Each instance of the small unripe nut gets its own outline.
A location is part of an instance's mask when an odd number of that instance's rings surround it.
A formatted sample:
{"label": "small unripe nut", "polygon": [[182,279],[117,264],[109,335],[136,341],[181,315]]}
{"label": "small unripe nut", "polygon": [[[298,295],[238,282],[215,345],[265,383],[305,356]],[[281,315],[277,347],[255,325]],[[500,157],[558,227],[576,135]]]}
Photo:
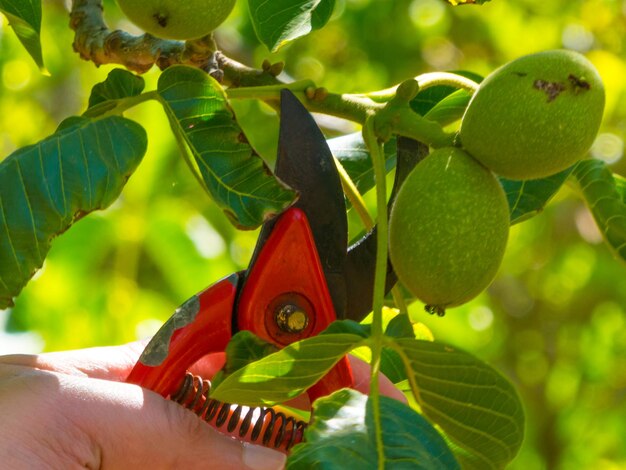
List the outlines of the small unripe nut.
{"label": "small unripe nut", "polygon": [[396,197],[390,216],[390,255],[394,269],[403,285],[414,295],[427,305],[429,311],[442,315],[446,308],[459,305],[470,300],[484,290],[492,281],[500,265],[506,246],[509,228],[509,208],[503,189],[493,174],[461,149],[452,147],[436,150],[417,165],[406,179]]}
{"label": "small unripe nut", "polygon": [[578,53],[564,50],[552,50],[529,55],[517,59],[496,70],[483,81],[469,103],[461,124],[460,139],[464,149],[483,164],[499,175],[512,179],[531,179],[549,176],[565,169],[583,157],[592,145],[601,123],[605,99],[602,81],[597,71],[587,59]]}
{"label": "small unripe nut", "polygon": [[129,20],[148,33],[161,38],[182,40],[197,39],[210,33],[222,23],[229,15],[234,7],[236,0],[186,0],[182,1],[174,0],[117,0],[120,8]]}

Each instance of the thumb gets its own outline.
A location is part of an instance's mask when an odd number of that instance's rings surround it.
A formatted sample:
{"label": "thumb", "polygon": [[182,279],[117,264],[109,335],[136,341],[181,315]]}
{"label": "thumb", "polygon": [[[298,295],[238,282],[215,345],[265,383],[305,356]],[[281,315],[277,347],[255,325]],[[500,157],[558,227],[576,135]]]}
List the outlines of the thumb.
{"label": "thumb", "polygon": [[271,470],[283,467],[285,460],[284,454],[263,447],[241,442],[220,433],[183,407],[152,392],[130,384],[82,378],[71,378],[79,383],[70,388],[70,393],[76,395],[76,400],[70,399],[71,406],[67,413],[72,421],[79,424],[93,442],[97,443],[101,469],[143,468],[159,469],[172,468],[203,468]]}

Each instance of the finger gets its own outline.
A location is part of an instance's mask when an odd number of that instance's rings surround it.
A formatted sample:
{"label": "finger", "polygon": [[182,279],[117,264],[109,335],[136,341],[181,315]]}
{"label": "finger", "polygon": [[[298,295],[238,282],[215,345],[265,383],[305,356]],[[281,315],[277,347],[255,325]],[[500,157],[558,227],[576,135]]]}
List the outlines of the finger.
{"label": "finger", "polygon": [[[359,391],[365,394],[369,394],[370,388],[371,366],[365,362],[353,356],[348,355],[354,378],[354,389]],[[382,395],[390,397],[407,404],[406,398],[404,395],[382,372],[379,376],[379,390]]]}
{"label": "finger", "polygon": [[[76,350],[46,353],[37,355],[14,355],[0,356],[0,364],[7,365],[22,366],[80,376],[117,381],[124,381],[138,360],[147,343],[147,339],[118,346],[98,347]],[[206,378],[211,378],[223,367],[225,360],[225,353],[217,353],[206,356],[192,366],[192,372]]]}
{"label": "finger", "polygon": [[175,403],[164,399],[156,394],[133,385],[104,381],[73,378],[75,382],[69,390],[65,415],[75,423],[79,423],[93,441],[99,443],[101,459],[99,468],[107,469],[130,468],[168,468],[273,469],[283,467],[285,455],[269,449],[243,443],[223,435],[202,421],[194,414]]}
{"label": "finger", "polygon": [[125,379],[131,369],[138,359],[145,346],[146,341],[139,341],[120,346],[98,347],[76,350],[46,353],[37,355],[10,355],[0,357],[0,364],[22,366],[45,370],[58,372],[69,375],[85,376],[93,378],[121,381]]}

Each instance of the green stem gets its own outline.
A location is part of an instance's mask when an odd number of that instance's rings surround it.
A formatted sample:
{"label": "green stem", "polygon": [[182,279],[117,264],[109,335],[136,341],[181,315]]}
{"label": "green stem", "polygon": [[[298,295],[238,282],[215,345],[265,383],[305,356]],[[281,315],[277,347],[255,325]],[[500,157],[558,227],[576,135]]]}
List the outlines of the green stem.
{"label": "green stem", "polygon": [[313,80],[301,80],[290,83],[281,83],[273,85],[269,85],[237,88],[228,88],[226,92],[229,99],[248,99],[271,100],[279,99],[281,90],[288,89],[295,93],[304,93],[308,88],[315,87]]}
{"label": "green stem", "polygon": [[[367,231],[371,230],[374,226],[375,222],[372,218],[359,191],[341,163],[336,157],[335,162],[342,184],[343,190],[352,206],[356,211],[364,226]],[[391,290],[395,305],[403,313],[407,313],[408,309],[401,291],[398,285],[395,285]]]}
{"label": "green stem", "polygon": [[370,385],[370,398],[372,402],[373,417],[376,428],[376,440],[379,459],[379,469],[384,469],[384,448],[381,435],[382,423],[380,413],[380,404],[379,379],[381,355],[383,344],[382,310],[384,302],[384,295],[387,260],[387,218],[386,195],[386,178],[384,154],[382,146],[377,137],[374,124],[374,115],[367,119],[363,131],[364,139],[371,153],[376,180],[377,220],[378,225],[376,263],[374,283],[372,333],[370,346],[372,353]]}
{"label": "green stem", "polygon": [[[259,99],[270,103],[275,102],[280,98],[280,90],[285,89],[290,89],[309,111],[322,113],[349,120],[363,125],[369,113],[381,109],[381,105],[365,98],[347,94],[335,94],[324,91],[323,94],[315,94],[317,90],[324,90],[315,87],[311,80],[303,80],[288,84],[282,83],[274,85],[244,87],[238,88],[228,88],[226,92],[229,99]],[[313,94],[313,99],[307,96],[309,92]]]}
{"label": "green stem", "polygon": [[[217,60],[224,73],[225,82],[231,85],[226,92],[229,99],[261,99],[275,106],[282,88],[290,88],[309,111],[322,113],[349,120],[364,125],[366,120],[374,113],[378,114],[376,130],[378,136],[385,140],[393,134],[398,134],[423,142],[436,148],[453,145],[454,134],[445,132],[440,124],[422,117],[407,107],[403,111],[393,106],[390,110],[377,101],[386,101],[394,97],[396,88],[365,94],[345,94],[331,93],[322,88],[315,88],[311,81],[301,81],[290,84],[283,83],[275,77],[244,65],[222,55],[218,55]],[[417,76],[418,86],[427,88],[439,84],[446,84],[474,91],[478,85],[465,77],[445,72],[436,72]]]}
{"label": "green stem", "polygon": [[389,131],[393,134],[395,134],[414,139],[424,143],[434,148],[448,147],[454,145],[455,133],[449,133],[444,131],[440,124],[434,121],[424,118],[407,107],[399,110],[391,110],[394,114],[390,117],[386,119],[383,118],[384,114],[380,113],[381,117],[379,118],[383,126],[387,125],[386,121],[390,123]]}
{"label": "green stem", "polygon": [[157,91],[150,91],[134,96],[106,101],[98,104],[86,110],[83,114],[83,116],[93,119],[101,119],[112,116],[121,116],[125,111],[142,103],[154,99],[158,99],[158,95]]}
{"label": "green stem", "polygon": [[[447,72],[433,72],[419,75],[414,78],[417,81],[420,91],[438,85],[446,85],[465,90],[472,94],[476,91],[479,85],[472,80],[463,76]],[[377,102],[387,102],[395,96],[398,85],[385,89],[363,94],[361,96],[369,98]]]}
{"label": "green stem", "polygon": [[372,229],[374,225],[374,221],[371,216],[362,197],[355,184],[350,177],[341,163],[337,158],[334,158],[335,163],[339,174],[343,189],[352,206],[356,211],[364,226],[368,230]]}
{"label": "green stem", "polygon": [[155,99],[158,100],[160,96],[156,90],[152,90],[154,91],[145,92],[138,95],[125,98],[118,100],[117,105],[111,112],[115,112],[121,114],[125,111],[137,105],[147,101]]}
{"label": "green stem", "polygon": [[405,314],[408,315],[408,308],[401,290],[398,284],[397,284],[392,288],[391,292],[394,302],[395,306],[397,307],[401,314]]}

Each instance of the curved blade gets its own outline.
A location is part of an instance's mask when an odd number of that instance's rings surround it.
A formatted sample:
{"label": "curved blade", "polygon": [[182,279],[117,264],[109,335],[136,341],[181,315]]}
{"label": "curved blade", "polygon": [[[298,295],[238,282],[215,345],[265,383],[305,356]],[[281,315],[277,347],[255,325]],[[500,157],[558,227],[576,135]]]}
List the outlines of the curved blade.
{"label": "curved blade", "polygon": [[[275,175],[299,193],[299,200],[293,205],[305,213],[311,228],[337,317],[342,318],[345,312],[346,300],[345,262],[347,254],[347,220],[343,192],[332,154],[323,135],[312,117],[306,109],[289,90],[281,90],[281,114],[278,153],[275,170]],[[266,241],[275,223],[275,219],[263,225],[253,256],[253,264]]]}
{"label": "curved blade", "polygon": [[[360,321],[372,310],[374,276],[376,255],[376,227],[357,242],[349,247],[346,265],[347,303],[345,318]],[[404,180],[415,166],[420,161],[428,155],[428,146],[409,138],[397,137],[397,156],[396,173],[392,192],[388,206],[390,208],[396,195]],[[390,261],[388,261],[386,279],[385,292],[389,292],[397,280]]]}

